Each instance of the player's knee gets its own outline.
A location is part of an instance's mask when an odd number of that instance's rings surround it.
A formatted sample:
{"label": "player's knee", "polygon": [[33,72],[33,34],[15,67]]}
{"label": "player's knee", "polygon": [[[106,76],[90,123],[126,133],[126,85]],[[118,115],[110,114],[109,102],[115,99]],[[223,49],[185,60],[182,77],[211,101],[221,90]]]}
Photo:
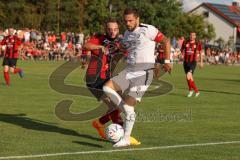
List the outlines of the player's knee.
{"label": "player's knee", "polygon": [[189,72],[187,74],[187,79],[190,80],[192,79],[192,74],[193,73]]}
{"label": "player's knee", "polygon": [[13,73],[14,73],[14,68],[10,68],[10,72]]}
{"label": "player's knee", "polygon": [[4,69],[4,72],[9,72],[9,69]]}
{"label": "player's knee", "polygon": [[103,91],[106,93],[110,93],[116,91],[109,85],[105,84],[103,87]]}
{"label": "player's knee", "polygon": [[111,80],[107,81],[104,85],[104,87],[108,87],[109,88],[114,89],[113,85]]}
{"label": "player's knee", "polygon": [[121,91],[120,87],[115,83],[112,81],[110,80],[106,82],[104,86],[108,87],[116,91]]}
{"label": "player's knee", "polygon": [[108,96],[115,105],[119,105],[121,103],[122,99],[118,93],[112,88],[106,85],[104,85],[103,88],[104,93]]}
{"label": "player's knee", "polygon": [[4,72],[8,72],[9,71],[9,67],[8,66],[4,66]]}
{"label": "player's knee", "polygon": [[138,103],[137,102],[136,98],[130,96],[126,96],[128,97],[124,98],[125,105],[126,104],[130,106],[134,106]]}

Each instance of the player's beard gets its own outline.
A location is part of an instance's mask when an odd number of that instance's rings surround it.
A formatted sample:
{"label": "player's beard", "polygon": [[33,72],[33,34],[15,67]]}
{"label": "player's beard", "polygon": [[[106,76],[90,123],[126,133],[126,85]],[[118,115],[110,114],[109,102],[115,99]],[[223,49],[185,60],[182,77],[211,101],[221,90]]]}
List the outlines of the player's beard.
{"label": "player's beard", "polygon": [[112,35],[108,33],[107,34],[108,39],[113,40],[114,40],[120,35],[118,34],[113,38],[112,39]]}
{"label": "player's beard", "polygon": [[138,24],[136,22],[134,26],[135,27],[128,27],[127,25],[127,30],[131,32],[135,30],[137,28]]}

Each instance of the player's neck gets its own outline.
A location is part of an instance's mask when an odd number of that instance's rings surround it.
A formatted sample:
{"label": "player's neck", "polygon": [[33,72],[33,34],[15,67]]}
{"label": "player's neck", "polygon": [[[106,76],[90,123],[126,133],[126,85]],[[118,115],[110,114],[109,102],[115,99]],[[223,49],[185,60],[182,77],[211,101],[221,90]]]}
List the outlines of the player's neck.
{"label": "player's neck", "polygon": [[195,43],[195,40],[190,40],[190,43]]}

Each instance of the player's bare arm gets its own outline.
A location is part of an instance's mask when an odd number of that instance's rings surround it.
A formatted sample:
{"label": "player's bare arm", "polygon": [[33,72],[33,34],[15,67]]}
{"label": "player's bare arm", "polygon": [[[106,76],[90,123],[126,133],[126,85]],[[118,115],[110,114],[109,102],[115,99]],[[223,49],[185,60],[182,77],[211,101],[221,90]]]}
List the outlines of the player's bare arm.
{"label": "player's bare arm", "polygon": [[87,50],[97,50],[101,49],[105,55],[106,54],[108,53],[105,47],[101,45],[98,45],[90,43],[88,43],[88,42],[84,44],[83,48]]}
{"label": "player's bare arm", "polygon": [[204,53],[202,49],[201,51],[199,51],[200,64],[200,68],[203,68],[203,63]]}
{"label": "player's bare arm", "polygon": [[171,72],[170,57],[170,47],[171,49],[170,39],[166,37],[164,37],[162,41],[163,45],[163,47],[165,55],[165,63],[163,67],[163,68],[165,72],[169,72],[169,73]]}

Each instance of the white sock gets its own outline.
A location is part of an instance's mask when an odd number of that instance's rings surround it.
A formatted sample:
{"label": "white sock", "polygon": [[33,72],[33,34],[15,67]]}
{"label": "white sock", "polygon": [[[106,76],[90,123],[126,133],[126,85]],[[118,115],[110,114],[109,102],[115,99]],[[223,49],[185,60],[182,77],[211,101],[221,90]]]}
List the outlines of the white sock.
{"label": "white sock", "polygon": [[123,103],[122,98],[116,91],[111,88],[107,86],[103,86],[103,90],[105,94],[109,97],[111,101],[123,111],[124,111],[123,108]]}
{"label": "white sock", "polygon": [[130,137],[135,121],[136,117],[136,113],[134,111],[134,107],[132,106],[130,106],[126,104],[124,104],[123,107],[125,116],[124,131],[124,138],[128,141],[130,142]]}
{"label": "white sock", "polygon": [[109,87],[105,86],[104,85],[103,90],[107,96],[111,99],[112,102],[120,108],[123,112],[125,116],[124,131],[124,138],[128,141],[130,141],[130,137],[135,121],[136,115],[134,111],[134,107],[126,104],[125,105],[121,97],[116,91]]}

